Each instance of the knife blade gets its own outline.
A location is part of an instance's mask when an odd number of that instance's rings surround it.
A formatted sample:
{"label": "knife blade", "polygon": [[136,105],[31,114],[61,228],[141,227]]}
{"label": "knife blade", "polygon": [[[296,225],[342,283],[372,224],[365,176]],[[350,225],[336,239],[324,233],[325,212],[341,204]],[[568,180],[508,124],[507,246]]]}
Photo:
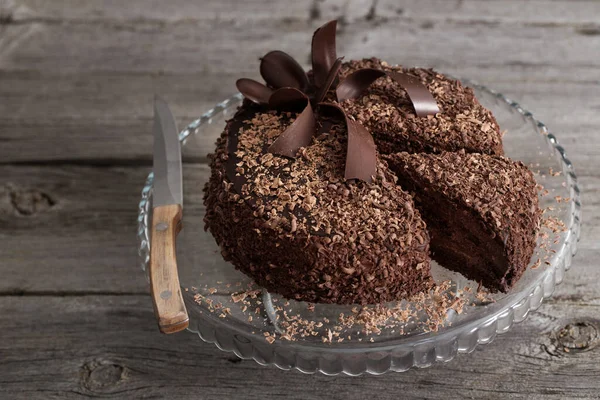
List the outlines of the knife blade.
{"label": "knife blade", "polygon": [[154,102],[154,125],[153,129],[154,139],[154,157],[153,161],[154,181],[153,203],[155,207],[158,206],[176,204],[182,205],[182,175],[181,150],[177,128],[174,118],[168,105],[164,100],[157,96]]}
{"label": "knife blade", "polygon": [[183,202],[182,181],[181,149],[175,120],[167,103],[157,96],[154,101],[154,125],[153,129],[154,141],[153,170],[154,174],[152,228],[150,260],[150,285],[155,313],[160,331],[164,333],[176,333],[188,327],[189,319],[183,299],[177,270],[176,249],[176,238],[181,229],[182,209]]}

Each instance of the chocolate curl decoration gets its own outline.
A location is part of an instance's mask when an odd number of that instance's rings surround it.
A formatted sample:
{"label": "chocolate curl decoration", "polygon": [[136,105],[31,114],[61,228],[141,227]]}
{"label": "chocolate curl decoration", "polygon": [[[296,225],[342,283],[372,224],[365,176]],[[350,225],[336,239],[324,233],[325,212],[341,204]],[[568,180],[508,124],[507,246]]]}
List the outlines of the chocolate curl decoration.
{"label": "chocolate curl decoration", "polygon": [[[313,85],[299,64],[289,55],[281,51],[273,51],[268,53],[261,59],[260,72],[267,85],[248,79],[239,79],[236,83],[237,88],[247,99],[270,108],[282,111],[301,111],[293,122],[271,145],[267,150],[271,153],[294,158],[300,148],[309,146],[316,131],[316,119],[313,107],[318,106],[324,110],[328,109],[342,115],[348,132],[348,144],[345,174],[346,179],[359,179],[370,183],[376,172],[376,151],[372,136],[361,124],[349,118],[338,104],[322,103],[327,93],[336,82],[343,58],[336,58],[335,38],[336,28],[336,21],[331,21],[321,27],[314,33],[312,43]],[[228,176],[239,193],[244,179],[235,173],[235,165],[238,161],[235,152],[237,148],[237,136],[229,138],[228,149],[230,154]],[[376,79],[371,79],[367,85],[363,87],[364,79],[358,79],[358,83],[348,86],[361,88],[356,95]]]}
{"label": "chocolate curl decoration", "polygon": [[316,30],[313,35],[311,47],[312,59],[313,77],[315,86],[320,87],[324,86],[325,83],[337,57],[336,54],[336,33],[337,21],[335,20],[325,24]]}
{"label": "chocolate curl decoration", "polygon": [[347,151],[345,166],[345,180],[358,179],[369,183],[372,181],[372,177],[376,175],[377,160],[376,155],[376,147],[372,135],[368,132],[364,126],[348,117],[343,109],[339,105],[332,103],[319,103],[322,110],[330,109],[342,115],[346,125],[348,138]]}
{"label": "chocolate curl decoration", "polygon": [[[267,86],[250,79],[239,79],[236,83],[238,90],[248,99],[259,104],[267,104],[270,108],[280,110],[301,110],[296,119],[274,142],[267,150],[271,153],[294,158],[298,150],[309,145],[315,132],[315,119],[313,107],[324,99],[328,91],[335,81],[341,67],[341,58],[336,59],[335,41],[336,21],[331,21],[319,28],[313,35],[312,48],[312,59],[315,70],[314,84],[311,88],[308,76],[299,64],[287,53],[280,51],[271,51],[261,58],[260,72]],[[311,99],[306,93],[315,94]]]}
{"label": "chocolate curl decoration", "polygon": [[370,68],[366,68],[355,71],[344,79],[338,86],[336,90],[336,94],[339,102],[358,97],[365,90],[376,80],[381,77],[387,75],[402,86],[406,91],[415,111],[417,116],[422,117],[429,115],[435,115],[440,111],[434,98],[425,85],[420,82],[417,78],[407,74],[393,71],[387,72],[382,70]]}
{"label": "chocolate curl decoration", "polygon": [[269,99],[268,104],[272,109],[291,111],[302,109],[310,99],[303,92],[297,89],[290,87],[285,87],[276,90],[272,94]]}
{"label": "chocolate curl decoration", "polygon": [[292,87],[300,90],[305,91],[309,84],[308,77],[303,69],[296,61],[296,60],[286,53],[281,51],[271,51],[261,59],[260,70],[261,75],[269,87],[275,88]]}
{"label": "chocolate curl decoration", "polygon": [[315,116],[308,97],[298,89],[290,88],[280,88],[272,94],[269,100],[269,106],[278,110],[293,109],[303,104],[304,108],[302,112],[298,114],[295,120],[269,147],[268,152],[292,158],[295,158],[299,148],[309,146],[315,131]]}
{"label": "chocolate curl decoration", "polygon": [[329,71],[329,73],[324,83],[318,90],[316,94],[314,103],[317,104],[321,103],[337,77],[342,63],[342,58],[338,58],[333,65]]}
{"label": "chocolate curl decoration", "polygon": [[274,91],[263,84],[251,79],[243,78],[236,81],[236,86],[239,91],[247,98],[256,103],[261,104],[265,104],[269,103],[270,98]]}
{"label": "chocolate curl decoration", "polygon": [[295,121],[274,141],[267,151],[271,153],[294,158],[299,148],[310,145],[315,129],[315,119],[309,98],[304,92],[309,88],[309,79],[302,67],[289,55],[281,51],[271,51],[261,59],[260,70],[261,75],[269,87],[250,79],[239,79],[236,83],[237,88],[245,97],[258,104],[267,104],[271,109],[295,111],[302,108]]}

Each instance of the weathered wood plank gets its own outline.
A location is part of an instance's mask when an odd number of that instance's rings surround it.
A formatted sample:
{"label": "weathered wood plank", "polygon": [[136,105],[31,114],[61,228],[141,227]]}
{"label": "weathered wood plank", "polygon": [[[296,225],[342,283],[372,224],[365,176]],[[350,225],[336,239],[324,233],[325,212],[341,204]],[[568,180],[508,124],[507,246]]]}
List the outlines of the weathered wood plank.
{"label": "weathered wood plank", "polygon": [[[280,48],[289,52],[303,62],[307,63],[312,30],[318,25],[304,20],[267,20],[257,23],[242,20],[232,26],[217,20],[200,21],[186,20],[176,24],[149,22],[138,24],[121,23],[99,24],[48,24],[33,22],[35,29],[28,33],[28,40],[4,50],[0,56],[0,68],[7,70],[38,70],[47,73],[71,73],[75,71],[148,72],[163,71],[169,73],[247,73],[255,70],[256,59],[269,50]],[[378,56],[394,62],[431,66],[447,70],[469,65],[479,68],[488,69],[498,65],[529,65],[539,76],[545,73],[560,77],[567,68],[581,68],[583,73],[588,69],[600,66],[600,61],[591,55],[600,46],[600,35],[579,33],[571,26],[546,27],[533,25],[497,24],[468,24],[443,20],[427,24],[414,20],[392,20],[384,21],[362,20],[343,27],[338,36],[339,53],[349,58]],[[17,23],[10,23],[4,27],[5,34],[10,35],[12,30],[21,30],[23,26]],[[597,74],[583,76],[574,75],[571,79],[597,80]]]}
{"label": "weathered wood plank", "polygon": [[[112,24],[53,24],[8,18],[0,39],[0,79],[12,83],[0,86],[0,97],[7,100],[0,103],[0,162],[26,162],[47,160],[76,161],[91,159],[95,162],[149,160],[150,152],[150,102],[154,93],[161,93],[170,100],[181,123],[190,121],[213,104],[235,91],[234,82],[238,76],[257,77],[257,58],[268,49],[286,43],[285,48],[306,61],[313,22],[284,22],[274,19],[260,24],[244,19],[227,30],[220,20],[180,5],[187,15],[200,14],[209,21],[203,24],[191,18],[176,24],[160,24],[153,19],[138,21],[144,13],[169,14],[160,7],[132,6],[123,10],[123,21]],[[593,142],[596,136],[588,134],[599,124],[597,110],[600,106],[597,91],[599,87],[595,54],[600,36],[578,34],[571,26],[514,26],[510,23],[486,24],[466,24],[444,19],[432,25],[410,19],[399,21],[365,19],[354,25],[343,27],[340,38],[340,52],[347,52],[348,57],[375,54],[393,60],[434,66],[446,72],[480,80],[522,101],[559,134],[568,149],[571,135]],[[100,15],[91,3],[78,3],[80,8],[51,2],[12,3],[15,15],[34,9],[67,19],[70,11],[91,16]],[[465,2],[459,6],[451,1],[421,6],[434,9],[487,7],[498,2]],[[590,142],[584,146],[586,160],[597,157],[596,147]],[[397,37],[398,31],[406,31],[401,46],[380,38]],[[103,16],[114,19],[120,6],[108,6]],[[321,7],[342,7],[326,1]],[[210,5],[222,16],[221,5]],[[565,92],[569,98],[569,107],[565,106]],[[577,3],[584,9],[592,3]],[[558,2],[560,9],[566,7],[564,2]],[[376,7],[389,7],[383,2]]]}
{"label": "weathered wood plank", "polygon": [[485,24],[508,23],[541,24],[547,26],[555,26],[563,24],[573,25],[586,24],[595,25],[598,21],[587,12],[598,13],[600,5],[596,2],[587,0],[581,1],[555,0],[536,0],[524,2],[517,0],[488,1],[474,0],[459,0],[455,1],[439,0],[428,0],[415,2],[408,0],[381,0],[377,1],[369,0],[327,0],[321,3],[317,2],[321,17],[325,19],[336,18],[341,14],[348,23],[363,19],[383,20],[404,18],[424,21],[427,23],[439,20],[449,20],[471,24],[481,23]]}
{"label": "weathered wood plank", "polygon": [[155,94],[159,94],[168,100],[177,118],[180,129],[219,102],[230,96],[235,91],[234,78],[208,80],[201,75],[178,76],[151,74],[133,75],[129,74],[113,75],[41,76],[36,73],[12,73],[0,72],[0,81],[11,81],[11,85],[0,85],[0,153],[0,163],[60,160],[65,161],[75,161],[88,160],[93,162],[114,161],[118,163],[142,160],[149,164],[151,159],[152,137],[152,100]]}
{"label": "weathered wood plank", "polygon": [[[8,0],[0,4],[0,163],[22,162],[36,165],[0,166],[0,262],[4,278],[0,283],[0,311],[7,326],[0,333],[0,398],[158,397],[241,398],[347,398],[422,398],[598,398],[599,347],[566,353],[558,331],[569,322],[587,320],[595,333],[600,329],[597,259],[600,254],[600,179],[597,171],[600,98],[597,50],[600,46],[599,1],[536,0],[529,1],[423,0],[418,2],[383,0],[272,1],[268,0],[191,2],[180,0],[167,3],[154,0],[119,2]],[[577,168],[584,195],[584,228],[578,256],[553,298],[527,321],[489,346],[445,365],[426,370],[355,379],[312,377],[260,367],[249,361],[241,362],[188,334],[168,338],[157,333],[145,279],[137,264],[135,230],[138,195],[149,168],[151,100],[155,92],[169,98],[181,126],[234,91],[233,81],[240,76],[257,77],[257,58],[273,47],[289,51],[307,66],[311,31],[331,18],[341,18],[340,53],[350,57],[379,55],[393,62],[428,65],[453,74],[477,79],[519,100],[557,133]],[[198,181],[186,175],[185,184],[196,191],[186,196],[186,213],[202,213]],[[199,175],[208,173],[205,165],[185,166]]]}
{"label": "weathered wood plank", "polygon": [[[134,161],[150,162],[152,141],[151,133],[153,95],[158,92],[169,101],[181,128],[235,91],[234,81],[242,74],[222,74],[210,75],[211,80],[201,74],[181,75],[135,74],[86,74],[71,76],[58,76],[27,72],[0,72],[0,81],[11,83],[0,87],[0,118],[0,163],[54,161],[130,163]],[[533,74],[531,81],[514,81],[510,74],[504,73],[494,76],[479,72],[479,80],[519,101],[550,127],[570,153],[576,156],[578,172],[592,175],[595,171],[594,159],[600,157],[600,137],[594,133],[600,124],[600,98],[597,94],[600,84],[567,82],[539,82]],[[249,75],[257,78],[257,68]]]}
{"label": "weathered wood plank", "polygon": [[[150,167],[17,166],[1,166],[0,176],[5,177],[0,185],[0,255],[4,277],[0,282],[0,293],[131,293],[147,293],[147,284],[137,262],[136,219],[140,192]],[[596,239],[600,234],[600,177],[583,175],[580,179],[584,190],[584,223],[580,248],[572,269],[567,275],[566,284],[559,287],[557,294],[561,296],[576,296],[584,301],[597,301],[600,297],[597,284],[600,274],[597,264],[600,247]],[[202,215],[200,179],[205,179],[208,169],[206,165],[187,164],[184,168],[184,212],[188,215]],[[197,244],[213,251],[213,245],[210,241]]]}
{"label": "weathered wood plank", "polygon": [[291,0],[268,1],[258,0],[239,2],[232,0],[205,2],[191,2],[183,0],[171,1],[167,3],[159,1],[135,0],[122,4],[118,2],[106,2],[102,3],[73,1],[50,2],[42,0],[14,0],[7,3],[5,14],[10,9],[13,19],[18,22],[32,20],[50,22],[76,21],[85,22],[125,21],[135,23],[151,20],[170,22],[177,22],[183,20],[261,20],[279,18],[316,20],[342,18],[347,22],[352,22],[358,19],[370,18],[432,20],[456,20],[468,23],[481,22],[493,23],[500,22],[515,22],[557,25],[562,24],[593,24],[598,22],[595,17],[600,11],[600,5],[594,0],[575,1],[569,0],[532,0],[525,2],[517,0],[492,1],[470,0],[455,1],[439,0],[421,0],[417,2],[406,0],[320,0],[312,2],[302,2]]}
{"label": "weathered wood plank", "polygon": [[[56,293],[106,292],[111,293],[147,293],[147,285],[137,260],[137,206],[142,188],[151,167],[106,168],[63,166],[47,167],[0,167],[3,181],[0,185],[0,257],[6,278],[0,281],[0,292],[9,293],[37,292]],[[201,193],[202,187],[190,178],[206,175],[208,168],[204,165],[186,165],[184,185],[193,189],[194,202],[186,192],[186,213],[198,213],[202,211]]]}
{"label": "weathered wood plank", "polygon": [[[34,297],[0,297],[0,312],[3,316],[4,328],[0,333],[0,397],[14,399],[101,397],[110,398],[178,398],[223,399],[272,398],[303,399],[363,399],[368,395],[381,399],[415,398],[442,399],[487,398],[540,399],[597,398],[600,382],[596,378],[600,352],[596,339],[584,349],[565,352],[566,338],[559,342],[557,332],[567,324],[579,321],[588,321],[592,330],[600,330],[600,305],[575,306],[568,303],[547,304],[507,334],[499,336],[494,343],[479,348],[472,355],[462,355],[450,363],[423,370],[412,370],[405,373],[391,373],[377,378],[366,376],[356,378],[311,376],[260,366],[251,361],[239,361],[233,355],[222,352],[189,333],[168,336],[160,335],[155,325],[150,298],[146,296],[132,296]],[[572,331],[579,340],[585,333]]]}

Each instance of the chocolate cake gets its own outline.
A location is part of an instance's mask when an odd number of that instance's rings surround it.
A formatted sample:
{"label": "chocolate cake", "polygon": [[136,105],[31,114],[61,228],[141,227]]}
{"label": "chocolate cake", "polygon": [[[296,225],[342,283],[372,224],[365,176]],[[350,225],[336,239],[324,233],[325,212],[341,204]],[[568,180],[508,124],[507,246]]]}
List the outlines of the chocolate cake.
{"label": "chocolate cake", "polygon": [[438,153],[444,151],[457,151],[463,149],[468,152],[503,155],[500,129],[492,113],[481,105],[476,98],[472,89],[464,86],[458,81],[447,77],[430,69],[393,67],[378,59],[372,58],[342,64],[340,74],[341,80],[360,69],[368,68],[403,72],[419,79],[431,92],[440,109],[439,113],[423,118],[416,115],[410,100],[402,86],[389,77],[381,77],[374,82],[356,98],[345,100],[341,104],[348,114],[355,118],[372,133],[380,153],[387,154],[405,151],[412,153]]}
{"label": "chocolate cake", "polygon": [[479,104],[471,89],[430,69],[392,67],[376,59],[342,62],[335,50],[336,24],[334,20],[315,31],[312,43],[312,70],[308,74],[292,57],[278,50],[267,53],[260,61],[260,72],[266,83],[240,78],[235,84],[246,98],[233,119],[229,120],[211,156],[211,177],[205,188],[205,225],[222,249],[223,257],[268,290],[296,300],[329,303],[377,303],[403,299],[433,287],[430,271],[430,242],[435,260],[495,290],[508,290],[525,270],[534,249],[539,216],[534,178],[523,165],[503,157],[500,129],[491,113]]}
{"label": "chocolate cake", "polygon": [[535,181],[532,174],[524,164],[506,158],[479,154],[469,154],[463,151],[455,153],[427,154],[400,153],[384,157],[398,177],[400,186],[411,193],[426,222],[431,238],[432,257],[445,267],[457,271],[491,289],[506,291],[518,280],[528,265],[536,244],[536,236],[541,214],[539,207]]}
{"label": "chocolate cake", "polygon": [[[205,190],[206,225],[222,248],[224,258],[255,279],[258,284],[288,298],[313,302],[336,303],[378,303],[404,298],[430,288],[432,283],[429,271],[429,238],[423,221],[410,196],[396,184],[396,179],[383,162],[377,162],[376,174],[371,183],[344,180],[345,151],[347,132],[342,123],[319,124],[323,132],[314,138],[312,144],[302,149],[298,158],[294,160],[267,152],[270,145],[290,125],[296,114],[269,110],[246,101],[227,126],[217,145],[211,164],[212,174]],[[239,193],[228,178],[228,145],[232,138],[237,138],[236,162],[237,172],[244,181]]]}

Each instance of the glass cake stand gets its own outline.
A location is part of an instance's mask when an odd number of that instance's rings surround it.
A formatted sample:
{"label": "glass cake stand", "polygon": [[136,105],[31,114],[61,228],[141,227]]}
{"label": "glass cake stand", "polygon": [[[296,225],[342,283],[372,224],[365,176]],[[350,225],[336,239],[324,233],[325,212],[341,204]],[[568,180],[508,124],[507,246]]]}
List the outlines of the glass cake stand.
{"label": "glass cake stand", "polygon": [[[183,154],[184,204],[183,230],[179,236],[177,254],[180,280],[190,319],[189,330],[205,340],[244,359],[253,359],[260,364],[312,373],[359,375],[364,373],[381,374],[390,371],[404,371],[414,367],[427,367],[437,362],[451,361],[456,354],[472,352],[477,345],[491,342],[497,335],[508,331],[513,324],[524,320],[530,311],[537,309],[545,298],[549,297],[570,266],[577,249],[581,220],[580,193],[572,165],[556,138],[546,127],[518,104],[502,95],[472,82],[464,82],[472,87],[481,103],[493,112],[504,133],[504,147],[507,155],[528,165],[547,192],[540,191],[540,202],[545,211],[544,217],[554,222],[544,227],[546,239],[540,239],[530,266],[510,293],[486,295],[484,300],[475,295],[477,284],[432,262],[432,272],[437,282],[448,282],[448,292],[463,303],[462,310],[450,307],[444,310],[441,321],[433,329],[427,321],[430,316],[418,310],[419,306],[408,300],[387,306],[411,312],[410,320],[389,322],[379,329],[365,329],[364,325],[346,326],[340,322],[340,314],[353,315],[358,309],[351,306],[325,305],[288,301],[255,286],[250,279],[222,259],[219,249],[209,232],[204,232],[202,190],[210,174],[206,161],[228,118],[232,117],[242,98],[240,93],[220,103],[192,123],[180,133]],[[149,256],[149,230],[152,206],[153,175],[149,174],[143,190],[138,219],[139,254],[142,270],[147,271]],[[313,326],[309,334],[285,338],[290,319]],[[245,299],[239,294],[249,289],[255,289]],[[551,231],[548,227],[555,227],[564,223],[564,229]]]}

